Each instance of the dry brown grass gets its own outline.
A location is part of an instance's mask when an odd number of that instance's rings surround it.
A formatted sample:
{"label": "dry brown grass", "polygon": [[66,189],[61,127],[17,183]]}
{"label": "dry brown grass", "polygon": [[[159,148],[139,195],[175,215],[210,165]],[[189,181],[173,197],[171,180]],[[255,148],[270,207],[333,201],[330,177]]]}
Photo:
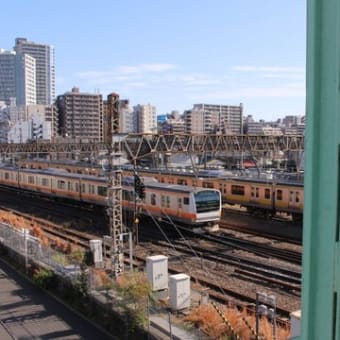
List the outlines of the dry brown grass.
{"label": "dry brown grass", "polygon": [[18,216],[10,212],[4,211],[0,211],[0,220],[2,223],[6,223],[11,225],[16,228],[20,229],[21,228],[30,228],[31,221]]}
{"label": "dry brown grass", "polygon": [[[193,309],[185,319],[185,320],[193,323],[197,326],[211,338],[216,340],[224,338],[232,334],[228,326],[225,324],[220,316],[212,305],[202,305]],[[246,319],[253,329],[255,329],[255,317],[252,315],[248,315],[245,310],[241,312],[235,308],[224,308],[222,311],[225,317],[230,323],[235,333],[238,334],[241,339],[247,340],[252,338],[252,333],[243,319]],[[273,330],[271,322],[266,318],[262,317],[260,321],[260,334],[263,335],[266,340],[273,340],[273,336],[272,334]],[[288,329],[277,327],[276,334],[276,340],[288,339],[290,332]]]}
{"label": "dry brown grass", "polygon": [[100,269],[92,269],[92,271],[93,283],[96,289],[108,289],[112,288],[113,284],[113,281],[105,271],[106,270]]}

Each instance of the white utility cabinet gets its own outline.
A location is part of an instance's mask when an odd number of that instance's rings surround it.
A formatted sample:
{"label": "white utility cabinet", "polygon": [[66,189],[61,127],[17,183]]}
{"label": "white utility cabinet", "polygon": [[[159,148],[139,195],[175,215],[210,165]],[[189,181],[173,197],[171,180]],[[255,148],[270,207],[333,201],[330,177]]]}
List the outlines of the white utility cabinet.
{"label": "white utility cabinet", "polygon": [[103,255],[102,246],[102,242],[103,241],[94,239],[95,240],[90,240],[90,248],[93,254],[93,258],[95,265],[100,264],[103,262]]}
{"label": "white utility cabinet", "polygon": [[169,288],[170,308],[173,310],[179,310],[189,308],[191,304],[191,297],[190,280],[190,276],[183,274],[176,274],[169,277]]}
{"label": "white utility cabinet", "polygon": [[150,256],[146,258],[146,263],[147,277],[153,291],[168,289],[168,257],[161,255],[153,255],[155,256]]}

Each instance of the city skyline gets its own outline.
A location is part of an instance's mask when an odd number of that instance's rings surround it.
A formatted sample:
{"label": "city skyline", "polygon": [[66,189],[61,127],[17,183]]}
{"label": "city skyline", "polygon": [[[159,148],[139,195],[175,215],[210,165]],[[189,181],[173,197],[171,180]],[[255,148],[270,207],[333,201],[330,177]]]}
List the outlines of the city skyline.
{"label": "city skyline", "polygon": [[[84,1],[80,4],[68,2],[61,0],[55,6],[39,1],[23,3],[15,1],[1,5],[6,13],[0,35],[0,48],[12,49],[16,37],[25,37],[29,40],[54,46],[56,55],[56,96],[78,86],[81,91],[93,93],[98,90],[104,96],[112,92],[119,93],[122,99],[129,99],[132,105],[149,103],[156,106],[158,115],[175,110],[182,112],[197,103],[228,105],[244,104],[244,116],[252,115],[257,119],[273,120],[289,115],[305,115],[305,48],[306,3],[291,0],[281,3],[242,1],[232,1],[214,0],[210,2],[198,1],[159,3],[154,0],[142,3],[133,0],[112,2],[101,0],[96,2]],[[62,9],[62,17],[58,15],[58,9]]]}

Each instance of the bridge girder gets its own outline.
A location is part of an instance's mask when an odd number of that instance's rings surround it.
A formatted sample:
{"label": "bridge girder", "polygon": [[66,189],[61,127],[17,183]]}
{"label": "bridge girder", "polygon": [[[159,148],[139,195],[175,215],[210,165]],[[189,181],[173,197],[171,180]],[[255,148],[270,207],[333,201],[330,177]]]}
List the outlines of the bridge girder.
{"label": "bridge girder", "polygon": [[[189,153],[196,154],[209,153],[214,154],[228,154],[239,153],[262,154],[281,151],[283,152],[300,151],[304,151],[304,135],[293,136],[285,135],[281,136],[263,135],[234,135],[170,134],[163,135],[159,134],[127,134],[122,139],[122,150],[130,160],[137,160],[159,154]],[[15,144],[0,144],[0,155],[17,154],[70,154],[74,153],[83,154],[93,154],[98,155],[101,153],[110,151],[111,145],[104,143],[83,143],[79,142],[75,143],[56,143],[34,142],[35,143]]]}

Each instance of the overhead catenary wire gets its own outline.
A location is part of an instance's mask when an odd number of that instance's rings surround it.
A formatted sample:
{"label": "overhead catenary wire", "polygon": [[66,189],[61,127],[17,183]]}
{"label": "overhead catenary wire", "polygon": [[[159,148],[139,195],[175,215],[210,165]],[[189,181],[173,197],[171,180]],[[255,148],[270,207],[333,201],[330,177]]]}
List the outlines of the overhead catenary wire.
{"label": "overhead catenary wire", "polygon": [[[185,238],[183,234],[178,227],[167,213],[166,213],[163,208],[162,211],[164,215],[168,220],[170,224],[171,224],[181,237],[189,248],[192,253],[193,253],[194,257],[200,260],[202,259],[192,247],[189,241]],[[171,247],[177,252],[179,252],[176,248],[176,247],[170,240],[162,229],[161,225],[159,224],[157,220],[147,208],[143,207],[143,208],[147,213],[148,215],[153,221],[164,237]],[[223,288],[220,284],[205,265],[203,268],[209,274],[215,285],[219,287],[221,293],[225,296],[227,295]],[[190,274],[191,274],[191,270],[181,258],[181,262],[188,272]]]}

